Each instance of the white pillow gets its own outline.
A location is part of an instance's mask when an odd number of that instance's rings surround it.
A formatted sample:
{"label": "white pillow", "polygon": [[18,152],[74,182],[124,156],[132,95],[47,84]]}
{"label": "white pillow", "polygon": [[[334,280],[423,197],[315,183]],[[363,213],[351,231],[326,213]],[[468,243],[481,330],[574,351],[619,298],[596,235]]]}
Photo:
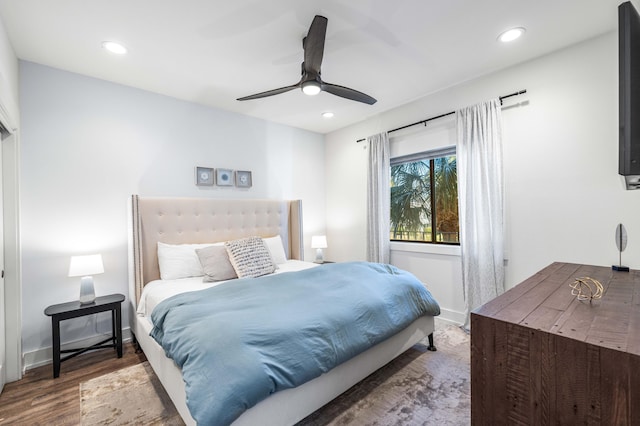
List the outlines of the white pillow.
{"label": "white pillow", "polygon": [[[215,244],[181,244],[177,245],[158,242],[158,261],[161,280],[167,280],[203,276],[204,272],[201,264],[195,250],[213,245]],[[222,243],[217,244],[222,246]]]}
{"label": "white pillow", "polygon": [[276,270],[276,266],[272,259],[271,255],[262,238],[258,237],[250,237],[237,240],[224,242],[231,263],[239,278],[251,277],[252,278],[272,273]]}
{"label": "white pillow", "polygon": [[283,245],[281,237],[279,235],[267,238],[262,238],[267,247],[275,264],[281,264],[286,263],[287,259],[285,251]]}

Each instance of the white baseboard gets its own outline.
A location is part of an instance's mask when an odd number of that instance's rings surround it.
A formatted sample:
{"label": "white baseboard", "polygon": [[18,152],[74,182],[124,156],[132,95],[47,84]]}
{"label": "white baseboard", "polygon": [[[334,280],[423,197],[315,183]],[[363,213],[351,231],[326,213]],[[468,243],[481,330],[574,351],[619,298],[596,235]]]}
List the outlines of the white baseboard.
{"label": "white baseboard", "polygon": [[442,321],[458,326],[463,325],[465,321],[466,316],[464,312],[460,312],[441,308],[441,315],[436,318]]}
{"label": "white baseboard", "polygon": [[[23,355],[23,373],[34,368],[52,363],[52,347],[45,347],[29,352],[25,352]],[[93,345],[111,336],[110,332],[109,334],[101,334],[71,342],[66,343],[61,345],[61,349],[68,349],[88,347]],[[131,341],[131,331],[129,327],[122,329],[123,337],[123,343],[126,342]]]}

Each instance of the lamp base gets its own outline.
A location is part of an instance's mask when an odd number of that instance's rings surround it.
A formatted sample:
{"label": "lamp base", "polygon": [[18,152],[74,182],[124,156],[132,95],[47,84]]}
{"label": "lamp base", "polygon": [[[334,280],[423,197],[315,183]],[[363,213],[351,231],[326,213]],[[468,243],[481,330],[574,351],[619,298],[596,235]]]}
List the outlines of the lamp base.
{"label": "lamp base", "polygon": [[89,304],[94,302],[95,298],[95,294],[93,280],[93,276],[85,276],[81,278],[80,296],[79,300],[81,304]]}
{"label": "lamp base", "polygon": [[323,256],[323,249],[319,248],[316,251],[316,256],[314,262],[315,263],[324,263]]}
{"label": "lamp base", "polygon": [[612,270],[624,272],[629,272],[630,268],[628,266],[616,265],[612,265]]}

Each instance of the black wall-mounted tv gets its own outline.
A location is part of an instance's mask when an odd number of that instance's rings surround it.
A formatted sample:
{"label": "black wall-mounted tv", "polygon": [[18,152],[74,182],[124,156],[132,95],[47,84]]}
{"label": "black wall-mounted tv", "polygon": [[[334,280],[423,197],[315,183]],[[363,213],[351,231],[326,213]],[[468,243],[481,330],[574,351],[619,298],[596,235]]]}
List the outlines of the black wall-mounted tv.
{"label": "black wall-mounted tv", "polygon": [[619,5],[618,10],[619,64],[619,174],[625,177],[626,189],[640,189],[640,16],[631,2],[628,1]]}

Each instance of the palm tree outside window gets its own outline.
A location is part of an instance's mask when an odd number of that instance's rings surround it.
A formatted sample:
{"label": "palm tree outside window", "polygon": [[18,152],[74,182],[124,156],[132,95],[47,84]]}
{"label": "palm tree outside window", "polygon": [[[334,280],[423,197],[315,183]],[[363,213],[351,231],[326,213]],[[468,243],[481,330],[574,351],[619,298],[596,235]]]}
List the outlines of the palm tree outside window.
{"label": "palm tree outside window", "polygon": [[457,176],[455,147],[395,158],[391,160],[390,240],[446,244],[459,244],[458,200],[457,193]]}

